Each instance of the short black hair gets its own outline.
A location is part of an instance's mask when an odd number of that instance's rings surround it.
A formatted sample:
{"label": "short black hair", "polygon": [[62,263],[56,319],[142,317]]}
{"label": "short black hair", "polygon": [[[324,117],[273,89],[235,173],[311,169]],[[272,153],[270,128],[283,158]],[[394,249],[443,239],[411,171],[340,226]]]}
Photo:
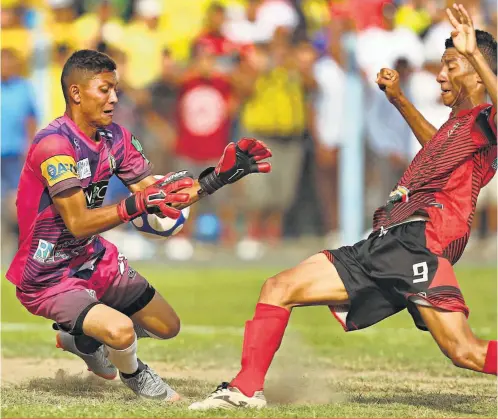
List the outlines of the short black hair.
{"label": "short black hair", "polygon": [[[497,43],[493,36],[488,32],[476,29],[475,31],[477,43],[479,49],[485,58],[490,67],[496,75],[497,73]],[[454,48],[453,38],[448,38],[445,42],[445,49]]]}
{"label": "short black hair", "polygon": [[69,103],[68,85],[69,78],[74,72],[78,72],[95,75],[104,72],[109,71],[111,72],[116,70],[117,66],[113,59],[106,54],[93,50],[84,49],[75,52],[69,57],[64,66],[61,77],[61,85],[66,103]]}

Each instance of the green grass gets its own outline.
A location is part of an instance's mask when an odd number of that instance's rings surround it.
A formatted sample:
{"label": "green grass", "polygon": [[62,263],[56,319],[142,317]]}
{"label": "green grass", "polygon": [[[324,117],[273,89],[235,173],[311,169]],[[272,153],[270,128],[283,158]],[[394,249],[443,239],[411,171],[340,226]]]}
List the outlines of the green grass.
{"label": "green grass", "polygon": [[[165,365],[175,373],[171,382],[185,397],[185,401],[174,407],[161,403],[138,400],[116,380],[110,383],[96,378],[79,375],[69,375],[55,369],[43,377],[2,386],[2,417],[302,417],[496,417],[496,378],[455,368],[440,352],[429,334],[417,330],[407,312],[403,312],[363,331],[345,333],[325,307],[298,308],[293,313],[287,335],[271,369],[266,391],[271,407],[260,412],[210,412],[198,414],[185,410],[191,401],[204,397],[221,380],[229,380],[238,369],[244,322],[252,316],[255,303],[264,279],[275,272],[271,270],[172,269],[166,266],[136,266],[176,309],[182,320],[183,329],[179,336],[171,341],[140,340],[139,357],[152,364]],[[19,358],[34,359],[59,359],[62,365],[75,357],[54,348],[54,335],[50,327],[51,322],[31,315],[16,300],[13,286],[4,279],[2,283],[2,345],[3,363],[20,362]],[[496,268],[462,268],[456,272],[471,312],[470,324],[480,337],[496,339],[497,319]],[[18,330],[17,323],[28,325],[27,330]]]}

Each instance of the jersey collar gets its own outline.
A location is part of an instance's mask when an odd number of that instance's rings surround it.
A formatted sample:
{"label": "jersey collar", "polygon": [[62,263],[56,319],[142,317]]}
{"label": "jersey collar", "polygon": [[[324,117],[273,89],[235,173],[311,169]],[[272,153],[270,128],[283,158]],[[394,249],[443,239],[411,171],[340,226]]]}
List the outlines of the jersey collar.
{"label": "jersey collar", "polygon": [[[104,146],[105,138],[101,138],[100,142],[95,142],[90,138],[82,131],[80,129],[70,117],[65,113],[63,117],[64,121],[73,131],[79,138],[83,140],[88,147],[92,150],[96,152],[100,152]],[[101,136],[100,131],[101,130],[97,130],[97,135]]]}

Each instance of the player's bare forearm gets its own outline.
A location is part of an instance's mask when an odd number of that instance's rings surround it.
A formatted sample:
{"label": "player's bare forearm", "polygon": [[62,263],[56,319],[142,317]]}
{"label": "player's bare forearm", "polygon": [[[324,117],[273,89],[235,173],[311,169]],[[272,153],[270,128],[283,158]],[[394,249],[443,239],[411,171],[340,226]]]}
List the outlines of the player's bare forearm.
{"label": "player's bare forearm", "polygon": [[81,239],[107,231],[123,223],[118,214],[117,205],[106,206],[101,208],[91,209],[87,208],[85,196],[81,188],[71,188],[53,197],[55,207],[63,219],[66,226],[74,237]]}
{"label": "player's bare forearm", "polygon": [[479,49],[476,49],[475,53],[469,56],[468,58],[470,62],[476,71],[479,75],[490,97],[492,102],[495,107],[497,106],[497,85],[498,79],[482,54]]}
{"label": "player's bare forearm", "polygon": [[387,68],[382,68],[378,74],[376,82],[381,90],[385,93],[388,100],[396,107],[408,124],[421,145],[423,146],[429,142],[437,131],[435,127],[426,120],[423,116],[406,97],[401,89],[399,73],[395,70]]}
{"label": "player's bare forearm", "polygon": [[423,146],[429,142],[433,137],[437,130],[433,125],[429,123],[410,101],[403,95],[391,101],[398,110],[409,125],[412,131],[421,145]]}

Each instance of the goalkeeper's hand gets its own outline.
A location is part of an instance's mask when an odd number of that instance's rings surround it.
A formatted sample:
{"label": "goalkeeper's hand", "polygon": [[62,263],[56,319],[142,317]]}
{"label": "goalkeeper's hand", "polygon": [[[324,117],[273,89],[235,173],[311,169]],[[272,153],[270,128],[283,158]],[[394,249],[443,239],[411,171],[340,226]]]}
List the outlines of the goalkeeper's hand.
{"label": "goalkeeper's hand", "polygon": [[145,213],[154,214],[171,218],[176,219],[181,215],[181,211],[172,207],[171,204],[188,202],[190,198],[190,194],[178,192],[183,189],[193,187],[194,181],[190,173],[186,171],[170,173],[153,184],[148,186],[143,190],[135,193],[120,202],[117,208],[120,219],[124,222],[128,222]]}
{"label": "goalkeeper's hand", "polygon": [[271,163],[261,161],[272,156],[271,150],[261,141],[251,138],[242,138],[236,144],[232,142],[227,145],[221,158],[216,168],[211,167],[205,170],[199,177],[199,183],[204,193],[211,194],[225,185],[233,183],[252,173],[267,173],[271,171]]}

